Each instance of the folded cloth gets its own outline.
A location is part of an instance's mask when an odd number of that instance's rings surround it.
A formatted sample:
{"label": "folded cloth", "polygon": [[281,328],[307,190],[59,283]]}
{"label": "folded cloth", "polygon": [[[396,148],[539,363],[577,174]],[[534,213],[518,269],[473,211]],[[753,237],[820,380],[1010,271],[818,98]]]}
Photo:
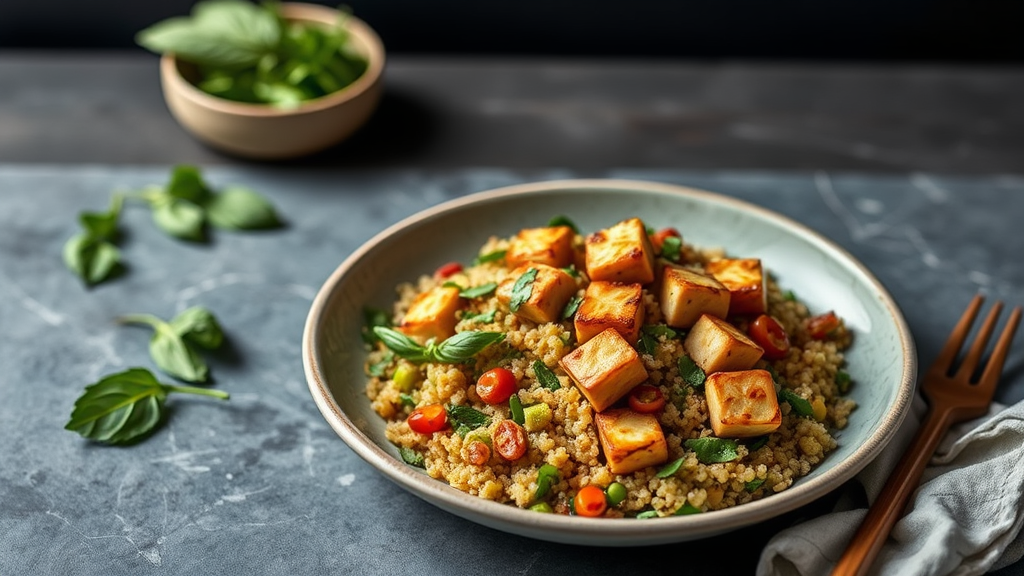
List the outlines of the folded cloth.
{"label": "folded cloth", "polygon": [[[921,485],[912,497],[906,514],[894,527],[875,564],[875,573],[882,575],[975,575],[1012,564],[1024,557],[1024,537],[1021,530],[1024,519],[1024,401],[1008,407],[994,403],[986,416],[954,427],[944,438],[924,473]],[[820,575],[829,573],[843,553],[867,512],[866,507],[851,506],[852,496],[843,493],[832,512],[785,529],[772,538],[763,550],[757,569],[758,576],[783,575]],[[855,491],[862,487],[868,502],[873,502],[918,428],[925,408],[924,401],[918,397],[896,436],[879,457],[864,469],[849,487]]]}

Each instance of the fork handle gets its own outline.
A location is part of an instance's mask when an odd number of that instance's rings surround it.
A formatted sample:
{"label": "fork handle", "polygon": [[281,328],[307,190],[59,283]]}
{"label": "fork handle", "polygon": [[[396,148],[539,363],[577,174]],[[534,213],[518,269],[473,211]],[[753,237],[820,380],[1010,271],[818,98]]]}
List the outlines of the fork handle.
{"label": "fork handle", "polygon": [[901,518],[909,498],[917,488],[925,467],[952,423],[952,410],[933,407],[928,416],[892,473],[838,562],[832,572],[832,576],[862,576],[867,574],[897,520]]}

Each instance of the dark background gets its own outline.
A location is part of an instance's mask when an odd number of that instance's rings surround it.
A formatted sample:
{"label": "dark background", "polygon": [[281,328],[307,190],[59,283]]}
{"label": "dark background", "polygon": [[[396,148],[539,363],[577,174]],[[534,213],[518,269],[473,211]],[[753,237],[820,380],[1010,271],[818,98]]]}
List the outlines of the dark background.
{"label": "dark background", "polygon": [[[391,54],[440,54],[606,56],[656,56],[708,59],[722,58],[1024,63],[1024,0],[589,0],[351,0],[347,5],[381,34]],[[65,48],[111,49],[134,48],[133,36],[139,30],[162,19],[187,13],[195,0],[0,0],[0,48]],[[316,2],[336,6],[335,2]]]}

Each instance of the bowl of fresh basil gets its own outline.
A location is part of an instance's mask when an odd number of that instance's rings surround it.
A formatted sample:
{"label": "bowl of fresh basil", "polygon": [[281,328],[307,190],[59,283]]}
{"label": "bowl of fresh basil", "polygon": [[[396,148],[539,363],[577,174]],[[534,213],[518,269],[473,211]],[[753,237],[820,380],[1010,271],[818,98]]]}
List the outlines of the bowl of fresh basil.
{"label": "bowl of fresh basil", "polygon": [[163,94],[171,114],[192,135],[212,147],[236,156],[267,160],[293,158],[317,152],[337,144],[358,130],[373,114],[381,97],[385,52],[381,39],[369,25],[344,11],[307,3],[256,4],[246,0],[202,0],[194,6],[189,16],[167,19],[140,32],[136,39],[140,45],[162,55],[160,65]]}

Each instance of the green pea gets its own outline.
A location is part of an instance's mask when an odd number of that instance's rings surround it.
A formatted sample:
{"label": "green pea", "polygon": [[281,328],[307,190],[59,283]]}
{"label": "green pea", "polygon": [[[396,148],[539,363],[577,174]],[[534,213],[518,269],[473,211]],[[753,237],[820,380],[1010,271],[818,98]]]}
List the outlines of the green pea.
{"label": "green pea", "polygon": [[614,507],[618,505],[626,499],[627,495],[627,489],[623,484],[616,482],[612,482],[606,489],[606,498],[609,505]]}
{"label": "green pea", "polygon": [[529,509],[536,512],[547,513],[552,513],[553,511],[552,507],[548,503],[544,502],[540,502],[529,507]]}

